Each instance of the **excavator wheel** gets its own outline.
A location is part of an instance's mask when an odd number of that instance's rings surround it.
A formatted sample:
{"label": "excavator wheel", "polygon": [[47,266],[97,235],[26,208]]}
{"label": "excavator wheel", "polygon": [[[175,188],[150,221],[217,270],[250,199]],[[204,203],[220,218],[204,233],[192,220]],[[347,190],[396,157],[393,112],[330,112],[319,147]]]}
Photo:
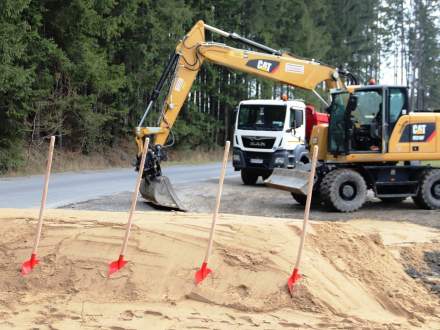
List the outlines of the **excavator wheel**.
{"label": "excavator wheel", "polygon": [[246,185],[255,185],[258,179],[259,175],[256,173],[250,170],[246,169],[241,169],[241,174],[242,182]]}
{"label": "excavator wheel", "polygon": [[[292,192],[291,194],[294,200],[301,205],[304,206],[306,205],[307,197],[306,195],[295,193]],[[314,206],[318,206],[322,203],[319,191],[314,191],[312,197],[311,205]]]}
{"label": "excavator wheel", "polygon": [[356,171],[349,169],[337,169],[328,173],[323,179],[320,186],[320,191],[322,200],[325,205],[339,212],[353,212],[362,207],[366,200],[367,194],[367,187],[364,178]]}
{"label": "excavator wheel", "polygon": [[418,193],[413,199],[415,203],[419,208],[435,210],[433,209],[440,209],[440,169],[431,169],[426,171],[421,177],[420,182]]}

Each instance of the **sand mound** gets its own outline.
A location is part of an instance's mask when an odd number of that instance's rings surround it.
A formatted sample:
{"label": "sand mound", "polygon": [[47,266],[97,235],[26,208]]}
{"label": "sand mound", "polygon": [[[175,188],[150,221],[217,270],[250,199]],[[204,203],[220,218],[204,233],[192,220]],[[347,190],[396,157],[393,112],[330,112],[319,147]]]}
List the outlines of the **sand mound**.
{"label": "sand mound", "polygon": [[399,254],[410,245],[425,244],[439,248],[440,233],[413,225],[397,225],[391,222],[358,221],[351,223],[314,223],[310,231],[302,266],[303,279],[291,298],[286,289],[286,282],[295,259],[301,223],[278,219],[225,215],[220,219],[210,266],[215,271],[200,287],[194,287],[193,277],[203,258],[210,224],[210,216],[201,214],[153,213],[137,213],[127,254],[129,264],[112,278],[106,276],[108,262],[117,258],[124,229],[125,213],[113,213],[55,210],[48,212],[39,253],[42,263],[26,278],[17,275],[21,262],[29,256],[35,224],[35,211],[6,210],[0,212],[0,321],[0,325],[24,327],[37,324],[61,329],[100,325],[102,329],[149,328],[159,329],[197,327],[228,329],[228,328],[261,326],[265,328],[346,328],[403,329],[415,327],[440,329],[438,296],[430,292],[423,284],[407,275]]}

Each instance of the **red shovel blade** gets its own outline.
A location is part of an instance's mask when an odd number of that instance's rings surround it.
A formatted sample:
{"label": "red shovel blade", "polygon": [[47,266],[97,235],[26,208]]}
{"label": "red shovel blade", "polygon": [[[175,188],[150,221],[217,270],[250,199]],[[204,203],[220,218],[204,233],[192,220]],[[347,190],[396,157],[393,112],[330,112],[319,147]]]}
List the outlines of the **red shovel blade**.
{"label": "red shovel blade", "polygon": [[126,265],[127,261],[125,260],[124,259],[123,255],[120,255],[118,260],[114,261],[109,264],[109,269],[108,276],[118,271]]}
{"label": "red shovel blade", "polygon": [[289,291],[290,291],[291,295],[293,295],[293,292],[295,284],[300,280],[301,276],[299,273],[299,270],[296,268],[295,268],[287,283]]}
{"label": "red shovel blade", "polygon": [[31,272],[33,268],[37,265],[39,261],[36,257],[36,254],[32,253],[34,254],[31,254],[31,258],[23,263],[21,269],[21,273],[23,276],[26,275]]}
{"label": "red shovel blade", "polygon": [[204,261],[200,269],[196,272],[195,277],[195,281],[196,285],[197,285],[205,279],[212,271],[212,270],[207,267],[207,263],[205,262]]}

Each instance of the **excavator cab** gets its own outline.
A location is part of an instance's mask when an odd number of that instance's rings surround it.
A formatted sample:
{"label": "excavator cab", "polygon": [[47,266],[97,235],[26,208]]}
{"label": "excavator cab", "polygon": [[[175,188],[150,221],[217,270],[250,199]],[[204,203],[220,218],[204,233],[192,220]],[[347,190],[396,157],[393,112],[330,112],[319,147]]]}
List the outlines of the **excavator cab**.
{"label": "excavator cab", "polygon": [[[316,172],[314,191],[314,203],[322,204],[340,212],[353,212],[360,208],[367,201],[367,192],[370,188],[376,197],[385,203],[399,203],[410,196],[418,207],[426,209],[440,209],[440,168],[427,162],[440,160],[440,140],[435,132],[440,125],[440,115],[429,112],[410,112],[408,98],[407,88],[400,86],[373,86],[357,86],[346,91],[338,91],[332,94],[332,101],[328,109],[329,115],[329,125],[316,125],[311,133],[310,146],[319,145],[319,165]],[[304,189],[308,172],[301,169],[295,169],[285,173],[286,178],[296,178],[279,182],[276,188],[290,191],[296,201],[305,204],[305,193]]]}
{"label": "excavator cab", "polygon": [[332,102],[328,110],[330,114],[330,120],[328,130],[328,152],[334,156],[345,155],[360,153],[384,153],[388,151],[388,143],[394,128],[399,118],[403,115],[408,113],[408,102],[407,91],[405,87],[397,86],[367,86],[355,89],[352,93],[344,91],[333,94]]}

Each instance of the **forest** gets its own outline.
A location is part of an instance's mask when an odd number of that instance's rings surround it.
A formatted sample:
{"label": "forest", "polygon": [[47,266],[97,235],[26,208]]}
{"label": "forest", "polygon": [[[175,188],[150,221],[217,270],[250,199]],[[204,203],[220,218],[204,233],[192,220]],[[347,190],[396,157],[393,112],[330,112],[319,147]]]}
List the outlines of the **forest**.
{"label": "forest", "polygon": [[[133,131],[144,111],[148,97],[177,43],[197,20],[202,19],[208,24],[282,50],[350,70],[364,84],[371,78],[409,87],[412,110],[438,110],[440,106],[440,1],[429,0],[165,0],[0,0],[0,173],[21,167],[29,150],[41,146],[50,135],[57,135],[57,150],[73,150],[86,155],[117,147],[119,143],[132,137]],[[223,143],[231,135],[233,110],[241,100],[252,98],[278,98],[283,91],[312,103],[317,101],[303,92],[210,64],[205,64],[173,129],[176,149],[212,148]],[[238,48],[244,46],[207,33],[207,39],[227,43]],[[160,109],[160,101],[148,119],[150,124],[156,123]]]}

